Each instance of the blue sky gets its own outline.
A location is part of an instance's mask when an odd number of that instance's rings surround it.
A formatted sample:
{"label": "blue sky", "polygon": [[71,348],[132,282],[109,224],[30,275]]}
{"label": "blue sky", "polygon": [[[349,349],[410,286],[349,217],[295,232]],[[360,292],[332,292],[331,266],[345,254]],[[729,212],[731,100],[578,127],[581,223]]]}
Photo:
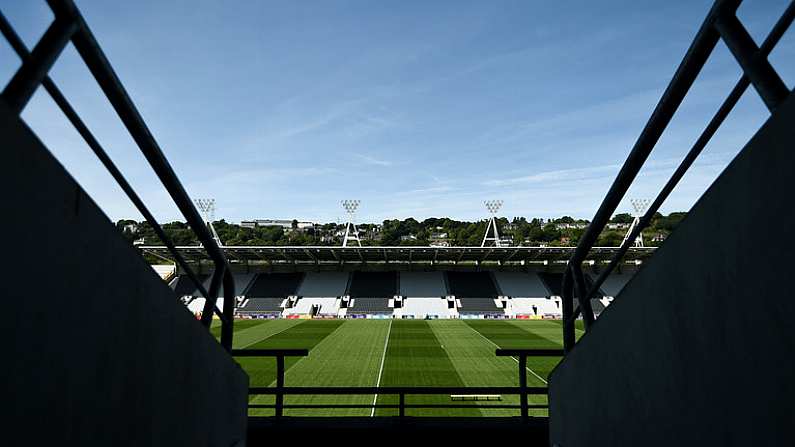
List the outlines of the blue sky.
{"label": "blue sky", "polygon": [[[243,2],[195,1],[144,1],[136,2],[81,1],[77,4],[189,193],[194,197],[215,197],[218,204],[217,217],[232,221],[266,217],[337,221],[343,214],[340,199],[361,198],[360,221],[378,221],[389,218],[445,216],[476,220],[486,214],[482,201],[498,197],[506,202],[500,215],[538,217],[569,215],[591,219],[709,8],[712,1],[452,2],[403,1]],[[179,219],[178,212],[72,48],[68,47],[50,74],[160,220]],[[721,43],[619,210],[628,211],[630,197],[653,198],[741,74],[738,66]],[[46,94],[39,90],[22,116],[111,218],[141,218]],[[754,91],[749,91],[662,211],[688,210],[768,115]],[[53,18],[44,1],[0,0],[0,8],[31,48]],[[786,6],[785,0],[749,0],[737,13],[759,44]],[[793,32],[788,33],[770,59],[790,88],[795,73]],[[6,82],[20,63],[4,40],[0,44],[0,77]]]}

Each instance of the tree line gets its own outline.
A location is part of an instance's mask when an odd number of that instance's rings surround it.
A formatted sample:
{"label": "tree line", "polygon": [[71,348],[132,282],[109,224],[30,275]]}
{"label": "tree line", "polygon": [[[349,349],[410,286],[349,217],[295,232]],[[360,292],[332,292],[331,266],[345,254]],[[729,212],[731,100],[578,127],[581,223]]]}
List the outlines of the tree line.
{"label": "tree line", "polygon": [[[447,218],[430,218],[420,221],[413,218],[402,219],[385,220],[381,224],[365,223],[357,225],[363,245],[380,246],[427,246],[433,243],[445,243],[451,246],[480,246],[488,221],[460,221]],[[221,219],[212,223],[224,245],[302,246],[315,245],[341,245],[345,224],[331,223],[317,224],[309,228],[299,228],[294,219],[292,227],[268,226],[244,227]],[[508,244],[515,246],[576,246],[590,221],[564,216],[554,219],[516,217],[509,219],[504,217],[496,218],[501,237],[505,237]],[[674,212],[667,215],[657,213],[643,233],[644,241],[648,247],[659,245],[685,216],[685,212]],[[163,245],[149,223],[123,219],[116,224],[126,239],[133,243],[149,245]],[[614,216],[609,227],[602,231],[597,241],[597,246],[618,246],[622,241],[633,218],[630,214],[622,213]],[[176,221],[162,224],[165,234],[176,245],[198,245],[198,239],[190,227],[184,222]]]}

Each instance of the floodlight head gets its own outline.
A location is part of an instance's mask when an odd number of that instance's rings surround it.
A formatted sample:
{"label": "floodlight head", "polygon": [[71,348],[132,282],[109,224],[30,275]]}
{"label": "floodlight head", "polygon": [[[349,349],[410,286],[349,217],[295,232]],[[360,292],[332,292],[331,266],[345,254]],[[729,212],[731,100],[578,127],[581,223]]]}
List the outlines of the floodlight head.
{"label": "floodlight head", "polygon": [[642,216],[650,203],[650,199],[630,199],[631,204],[635,211],[637,217]]}
{"label": "floodlight head", "polygon": [[350,199],[348,200],[342,200],[341,202],[342,206],[346,211],[347,213],[351,215],[355,213],[359,206],[361,201],[357,199]]}
{"label": "floodlight head", "polygon": [[204,216],[206,221],[210,221],[213,219],[215,210],[215,201],[214,197],[209,199],[195,199],[194,202],[197,206]]}
{"label": "floodlight head", "polygon": [[486,200],[488,201],[484,201],[484,203],[488,211],[492,214],[496,214],[499,210],[503,204],[503,200]]}

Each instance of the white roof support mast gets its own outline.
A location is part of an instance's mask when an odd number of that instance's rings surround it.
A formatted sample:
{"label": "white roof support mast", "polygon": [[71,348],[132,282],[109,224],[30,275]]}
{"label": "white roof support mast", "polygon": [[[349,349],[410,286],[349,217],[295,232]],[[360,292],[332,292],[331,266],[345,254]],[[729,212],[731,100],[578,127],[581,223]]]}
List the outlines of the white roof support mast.
{"label": "white roof support mast", "polygon": [[[484,237],[482,242],[481,247],[485,247],[488,241],[493,241],[495,246],[500,248],[500,241],[496,219],[496,214],[502,206],[503,202],[502,200],[488,200],[483,202],[490,214],[490,216]],[[491,237],[488,235],[493,228],[493,236]]]}
{"label": "white roof support mast", "polygon": [[358,234],[358,230],[355,225],[355,214],[360,204],[361,200],[342,200],[341,203],[347,214],[346,228],[342,244],[343,247],[347,247],[349,241],[355,241],[360,248],[362,246]]}
{"label": "white roof support mast", "polygon": [[[634,218],[621,244],[622,247],[632,232],[640,223],[640,219],[644,214],[646,209],[650,203],[650,199],[629,199],[635,212],[633,216]],[[634,242],[634,247],[644,247],[642,232],[641,234],[640,232]]]}
{"label": "white roof support mast", "polygon": [[212,199],[195,199],[194,201],[201,213],[206,224],[210,230],[214,240],[215,240],[219,247],[223,246],[223,245],[212,223],[215,217],[215,212],[216,206],[215,199],[211,198]]}

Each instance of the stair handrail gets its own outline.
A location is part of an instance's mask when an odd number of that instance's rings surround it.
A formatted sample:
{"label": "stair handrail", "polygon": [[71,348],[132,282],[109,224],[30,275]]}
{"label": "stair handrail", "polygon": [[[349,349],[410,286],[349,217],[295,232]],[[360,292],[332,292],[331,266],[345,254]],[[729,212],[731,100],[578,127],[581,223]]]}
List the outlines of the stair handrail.
{"label": "stair handrail", "polygon": [[[585,332],[589,331],[595,320],[590,300],[619,263],[642,230],[648,226],[657,211],[693,163],[736,104],[749,85],[753,85],[771,113],[786,99],[790,91],[766,58],[791,24],[795,15],[795,1],[790,3],[759,48],[735,14],[742,0],[716,0],[631,151],[568,262],[562,282],[563,300],[563,331],[564,349],[568,354],[576,343],[575,322],[579,315],[583,317]],[[585,280],[582,265],[670,121],[717,44],[722,38],[743,70],[742,76],[658,195],[645,212],[637,225],[615,253],[609,263],[589,286]],[[580,306],[574,308],[575,296]]]}
{"label": "stair handrail", "polygon": [[[22,65],[12,77],[0,96],[10,109],[20,115],[40,84],[44,87],[143,216],[170,251],[176,261],[206,300],[201,322],[209,329],[214,311],[222,321],[221,344],[231,353],[233,330],[234,300],[234,280],[224,253],[213,237],[164,154],[115,72],[90,29],[72,0],[46,0],[56,18],[30,53],[6,18],[0,12],[0,31],[22,60]],[[65,47],[70,41],[74,46],[129,133],[212,260],[214,269],[209,292],[204,286],[149,210],[57,87],[47,74]],[[223,311],[217,308],[216,304],[221,287],[225,298]]]}

